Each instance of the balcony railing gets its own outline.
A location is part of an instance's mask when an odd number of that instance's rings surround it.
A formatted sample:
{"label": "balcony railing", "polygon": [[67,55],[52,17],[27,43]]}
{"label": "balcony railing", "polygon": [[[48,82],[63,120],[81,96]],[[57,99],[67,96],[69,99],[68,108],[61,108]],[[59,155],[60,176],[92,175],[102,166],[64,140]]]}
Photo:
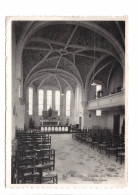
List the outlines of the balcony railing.
{"label": "balcony railing", "polygon": [[125,105],[125,94],[124,90],[118,93],[114,94],[113,94],[99,98],[96,98],[98,99],[88,101],[88,105],[87,109],[90,110],[102,109],[103,108],[113,107]]}

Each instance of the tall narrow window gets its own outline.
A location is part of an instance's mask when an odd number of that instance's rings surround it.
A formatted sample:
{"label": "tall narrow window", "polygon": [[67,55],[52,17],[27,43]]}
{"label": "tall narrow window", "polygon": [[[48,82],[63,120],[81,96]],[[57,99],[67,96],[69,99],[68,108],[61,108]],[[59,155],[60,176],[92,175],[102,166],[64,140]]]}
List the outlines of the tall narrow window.
{"label": "tall narrow window", "polygon": [[97,86],[96,84],[96,98],[98,98],[102,96],[102,85],[98,84]]}
{"label": "tall narrow window", "polygon": [[60,114],[60,92],[61,91],[57,90],[55,92],[55,110],[58,111],[58,117]]}
{"label": "tall narrow window", "polygon": [[77,86],[76,91],[76,111],[78,114],[79,108],[79,88]]}
{"label": "tall narrow window", "polygon": [[47,111],[51,106],[52,108],[52,90],[47,90]]}
{"label": "tall narrow window", "polygon": [[70,116],[70,110],[71,96],[71,92],[72,91],[68,90],[66,92],[66,116]]}
{"label": "tall narrow window", "polygon": [[42,115],[43,108],[44,94],[44,90],[43,89],[39,89],[38,94],[38,115]]}
{"label": "tall narrow window", "polygon": [[29,97],[29,115],[32,115],[33,113],[33,88],[31,87],[29,87],[29,95],[28,93]]}
{"label": "tall narrow window", "polygon": [[21,98],[21,85],[19,83],[18,90],[18,97]]}

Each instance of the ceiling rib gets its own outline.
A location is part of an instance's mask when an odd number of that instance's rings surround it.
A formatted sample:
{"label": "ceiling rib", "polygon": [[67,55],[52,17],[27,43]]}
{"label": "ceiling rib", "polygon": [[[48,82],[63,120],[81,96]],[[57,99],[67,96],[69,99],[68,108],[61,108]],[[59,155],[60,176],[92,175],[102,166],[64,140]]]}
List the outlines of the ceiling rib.
{"label": "ceiling rib", "polygon": [[112,71],[115,64],[115,60],[112,65],[108,76],[107,85],[107,90],[109,88],[109,84]]}
{"label": "ceiling rib", "polygon": [[[87,76],[85,84],[85,87],[86,91],[91,78],[91,76],[94,70],[94,66],[92,66]],[[95,64],[95,69],[99,64],[100,63],[110,55],[108,55],[107,54],[103,56],[97,60]]]}
{"label": "ceiling rib", "polygon": [[90,82],[96,77],[96,74],[97,76],[99,72],[100,72],[114,61],[115,60],[112,60],[102,66],[96,73],[95,71],[95,73],[92,77],[91,81]]}
{"label": "ceiling rib", "polygon": [[75,62],[75,54],[73,54],[73,63],[76,67]]}
{"label": "ceiling rib", "polygon": [[57,69],[58,66],[61,60],[62,56],[61,55],[56,65],[55,69]]}
{"label": "ceiling rib", "polygon": [[[78,22],[70,22],[70,20],[68,24],[73,24],[75,27],[72,32],[68,34],[69,37],[66,43],[66,44],[57,41],[46,39],[44,39],[39,37],[37,40],[30,37],[30,40],[28,35],[25,35],[28,36],[28,42],[27,40],[28,43],[32,41],[29,40],[37,41],[44,40],[45,40],[45,44],[46,42],[50,47],[49,49],[40,47],[39,46],[33,47],[35,46],[26,46],[25,49],[30,49],[45,50],[49,51],[47,58],[46,56],[39,62],[31,70],[28,74],[33,76],[31,73],[44,62],[48,60],[51,60],[54,58],[50,58],[48,59],[48,56],[54,51],[56,51],[61,55],[55,58],[59,58],[57,62],[55,70],[59,66],[60,62],[61,59],[65,59],[69,62],[74,65],[76,69],[73,69],[72,72],[77,69],[78,73],[78,75],[81,79],[79,68],[76,67],[75,62],[75,55],[80,56],[86,57],[94,59],[93,55],[84,54],[80,53],[81,52],[87,50],[93,50],[95,49],[95,51],[104,52],[99,54],[100,58],[105,57],[103,56],[106,52],[108,54],[107,56],[111,55],[116,59],[117,59],[120,64],[122,64],[120,59],[123,54],[118,54],[121,53],[121,49],[119,45],[119,41],[117,40],[108,33],[108,31],[93,22],[92,21],[92,25],[89,21],[83,22],[85,21]],[[113,49],[113,52],[109,51],[108,46],[106,51],[106,49],[99,48],[94,48],[87,46],[83,46],[79,45],[71,44],[70,43],[76,31],[78,27],[78,26],[82,26],[82,27],[90,29],[92,31],[94,31],[102,36],[102,32],[104,38],[109,41],[109,40],[113,47],[115,44],[115,53]],[[63,51],[67,50],[67,53],[63,54],[59,52],[60,48],[60,46],[59,49],[53,49],[54,45],[53,46],[51,45],[52,43],[56,45],[60,45],[63,47]],[[67,48],[69,47],[77,48],[80,50],[78,51],[69,52],[68,53]],[[66,59],[66,54],[74,54],[73,55],[73,62],[72,62],[68,59]],[[117,25],[121,35],[119,36],[123,36],[122,39],[124,38],[123,33],[120,25],[117,21],[116,23]],[[76,75],[73,74],[74,77],[76,77],[77,80],[81,80],[77,78],[77,72]],[[103,67],[98,70],[98,71],[102,71],[101,70],[106,67]],[[47,25],[45,26],[52,25],[52,23],[48,22],[49,24]],[[39,25],[41,28],[41,24],[38,23],[38,27]],[[69,69],[64,71],[69,71],[68,74],[70,72]],[[29,76],[27,74],[27,80]],[[36,28],[40,29],[36,26]],[[34,31],[36,30],[34,27]],[[113,41],[113,43],[112,44],[111,42]],[[34,75],[36,72],[35,70]],[[33,29],[29,30],[32,31],[32,30]],[[54,47],[57,48],[59,48],[58,47]],[[119,48],[118,50],[116,49]],[[120,52],[117,51],[119,50]]]}
{"label": "ceiling rib", "polygon": [[52,39],[47,39],[39,37],[34,37],[30,38],[31,39],[27,42],[29,43],[30,42],[42,42],[48,44],[54,44],[62,46],[65,46],[65,44],[59,41],[51,40]]}
{"label": "ceiling rib", "polygon": [[49,51],[44,58],[35,65],[30,71],[26,77],[25,81],[26,83],[26,79],[27,80],[29,76],[33,71],[34,70],[42,63],[44,62],[51,53],[51,51]]}
{"label": "ceiling rib", "polygon": [[[22,53],[25,45],[26,45],[29,39],[31,39],[31,35],[32,37],[35,33],[36,32],[44,27],[46,27],[51,25],[60,24],[77,25],[90,30],[93,31],[94,31],[103,37],[110,42],[115,49],[118,55],[121,60],[121,64],[124,69],[124,51],[118,40],[114,37],[114,35],[110,33],[104,28],[99,25],[95,24],[95,22],[93,21],[65,21],[67,22],[59,21],[45,21],[41,22],[39,21],[32,24],[31,28],[29,28],[27,33],[23,33],[23,34],[20,39],[21,40],[17,47],[17,56],[18,56],[16,61],[19,66],[21,66]],[[21,68],[20,68],[18,72],[20,73],[17,73],[18,77],[20,76]],[[75,29],[74,30],[75,32]],[[68,45],[69,47],[69,44]]]}
{"label": "ceiling rib", "polygon": [[[68,46],[70,47],[82,49],[85,51],[86,50],[90,50],[95,51],[93,50],[100,52],[112,55],[116,60],[117,58],[117,60],[121,65],[121,62],[119,58],[118,59],[117,55],[110,51],[102,48],[96,48],[87,46],[83,46],[74,44],[72,44]],[[75,55],[77,52],[76,50],[76,52]],[[80,52],[79,50],[78,53]]]}
{"label": "ceiling rib", "polygon": [[66,58],[64,57],[62,57],[62,58],[71,63],[74,67],[77,72],[79,77],[80,77],[82,84],[83,82],[79,71],[75,65],[75,64],[72,63],[74,62],[72,62]]}
{"label": "ceiling rib", "polygon": [[67,42],[64,48],[65,50],[67,48],[72,38],[78,27],[77,25],[76,25],[68,40],[67,41]]}
{"label": "ceiling rib", "polygon": [[53,50],[53,49],[51,45],[51,43],[48,44],[51,50]]}
{"label": "ceiling rib", "polygon": [[58,77],[59,77],[65,81],[67,85],[69,85],[73,92],[73,89],[69,82],[62,77],[63,76],[58,75]]}
{"label": "ceiling rib", "polygon": [[99,59],[93,56],[91,56],[84,54],[78,54],[78,53],[75,55],[80,56],[81,56],[93,59]]}
{"label": "ceiling rib", "polygon": [[120,57],[122,63],[121,64],[121,65],[124,69],[124,60],[125,54],[124,56],[124,51],[118,40],[113,36],[114,35],[110,33],[106,30],[100,26],[96,24],[93,22],[85,21],[86,22],[81,21],[83,22],[80,22],[83,26],[93,31],[94,31],[99,34],[111,43],[116,50],[116,51]]}
{"label": "ceiling rib", "polygon": [[[79,49],[79,51],[69,52],[67,52],[71,54],[76,53],[74,54],[87,50],[94,50],[94,48],[96,52],[97,51],[110,54],[111,55],[116,58],[119,62],[121,65],[121,62],[119,58],[114,54],[110,51],[105,49],[99,48],[95,48],[87,46],[78,45],[74,44],[69,44],[68,42],[68,47],[72,47],[78,49]],[[40,41],[48,44],[52,43],[54,44],[63,46],[65,48],[67,44],[65,44],[61,42],[53,40],[46,39],[38,37],[34,38],[36,37],[31,38],[28,42],[35,41],[37,41],[35,42]],[[26,46],[26,49],[40,49],[38,48],[32,47]],[[54,51],[59,52],[59,50],[57,49],[52,49]],[[51,49],[46,49],[48,48],[45,49],[49,51]]]}
{"label": "ceiling rib", "polygon": [[82,52],[86,50],[87,49],[82,49],[84,48],[80,49],[74,52],[76,54],[80,52]]}
{"label": "ceiling rib", "polygon": [[[68,40],[67,41],[67,42],[64,47],[64,50],[67,50],[65,49],[69,46],[68,45],[70,42],[78,26],[75,26],[75,27]],[[56,66],[56,70],[61,60],[62,56],[62,54],[58,61]]]}
{"label": "ceiling rib", "polygon": [[123,42],[125,43],[125,39],[121,28],[119,23],[118,22],[117,20],[116,22],[117,26],[120,32]]}
{"label": "ceiling rib", "polygon": [[[76,77],[70,73],[63,70],[55,69],[44,69],[39,71],[38,71],[30,77],[29,78],[27,82],[24,84],[29,84],[31,82],[35,82],[33,81],[37,80],[38,76],[40,79],[40,77],[45,75],[46,74],[61,74],[62,73],[65,77],[65,75],[70,78],[74,80],[76,83],[81,84],[77,77]],[[50,72],[51,70],[52,72],[53,73]]]}
{"label": "ceiling rib", "polygon": [[44,50],[51,51],[50,47],[49,49],[44,47],[39,47],[41,46],[37,47],[39,46],[27,46],[23,49],[37,50]]}
{"label": "ceiling rib", "polygon": [[55,79],[56,79],[58,84],[60,88],[61,94],[63,91],[63,90],[59,81],[56,75],[54,74]]}
{"label": "ceiling rib", "polygon": [[38,90],[42,85],[52,74],[49,75],[41,81],[38,87]]}

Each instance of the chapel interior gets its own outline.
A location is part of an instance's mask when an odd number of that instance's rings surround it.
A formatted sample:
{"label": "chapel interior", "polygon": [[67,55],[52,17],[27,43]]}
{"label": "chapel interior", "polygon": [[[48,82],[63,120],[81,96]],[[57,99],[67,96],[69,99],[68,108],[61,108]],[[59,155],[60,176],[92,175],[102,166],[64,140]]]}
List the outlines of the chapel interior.
{"label": "chapel interior", "polygon": [[12,105],[11,150],[11,184],[89,184],[122,182],[124,178],[125,162],[125,21],[68,21],[28,21],[12,21],[11,37],[12,45]]}

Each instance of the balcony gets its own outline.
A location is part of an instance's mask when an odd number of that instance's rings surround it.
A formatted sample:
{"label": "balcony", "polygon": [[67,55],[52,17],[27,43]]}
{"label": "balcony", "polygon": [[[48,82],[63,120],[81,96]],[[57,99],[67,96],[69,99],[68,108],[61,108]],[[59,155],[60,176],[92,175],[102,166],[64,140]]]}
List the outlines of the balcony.
{"label": "balcony", "polygon": [[125,104],[125,94],[124,90],[118,93],[114,94],[113,94],[106,96],[93,100],[88,101],[88,105],[87,109],[90,110],[95,110],[100,109],[113,107],[126,105]]}

